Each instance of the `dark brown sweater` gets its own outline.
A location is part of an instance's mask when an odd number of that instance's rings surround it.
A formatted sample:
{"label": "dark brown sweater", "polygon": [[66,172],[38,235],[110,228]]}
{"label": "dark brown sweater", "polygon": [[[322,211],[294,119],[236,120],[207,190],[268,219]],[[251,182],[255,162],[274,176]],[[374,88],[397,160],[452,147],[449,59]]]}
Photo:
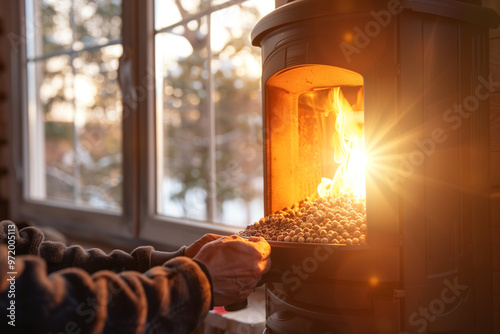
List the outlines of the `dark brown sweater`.
{"label": "dark brown sweater", "polygon": [[[174,253],[163,253],[159,256],[151,246],[137,247],[131,254],[118,250],[107,254],[97,249],[86,250],[80,246],[67,246],[62,243],[44,241],[43,233],[35,227],[28,227],[18,231],[13,222],[4,221],[0,223],[0,333],[190,333],[198,326],[212,306],[212,295],[209,275],[205,267],[201,264],[183,256],[184,248]],[[153,256],[166,261],[162,266],[154,266]]]}

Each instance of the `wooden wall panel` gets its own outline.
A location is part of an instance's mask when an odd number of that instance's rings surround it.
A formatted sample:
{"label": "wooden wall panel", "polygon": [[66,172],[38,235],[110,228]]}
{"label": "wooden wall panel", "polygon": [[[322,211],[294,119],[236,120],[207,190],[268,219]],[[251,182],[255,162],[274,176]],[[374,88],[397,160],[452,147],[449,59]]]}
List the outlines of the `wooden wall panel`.
{"label": "wooden wall panel", "polygon": [[4,13],[2,10],[0,16],[0,220],[6,219],[8,216],[8,199],[9,195],[8,186],[8,163],[9,165],[8,152],[7,123],[7,110],[5,106],[5,102],[7,97],[5,92],[6,90],[6,54],[5,49],[7,48],[2,47],[6,42],[4,26],[5,18],[3,17]]}

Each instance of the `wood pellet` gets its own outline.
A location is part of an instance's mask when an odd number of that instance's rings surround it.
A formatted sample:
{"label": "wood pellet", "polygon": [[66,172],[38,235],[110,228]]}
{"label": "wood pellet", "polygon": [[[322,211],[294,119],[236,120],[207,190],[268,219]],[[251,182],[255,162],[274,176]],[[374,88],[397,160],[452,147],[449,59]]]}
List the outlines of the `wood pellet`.
{"label": "wood pellet", "polygon": [[367,243],[366,208],[365,200],[357,198],[347,193],[339,197],[326,196],[315,199],[306,199],[296,204],[262,218],[257,222],[247,226],[245,230],[239,234],[246,237],[253,236],[260,236],[269,241],[336,244],[351,245],[362,245]]}

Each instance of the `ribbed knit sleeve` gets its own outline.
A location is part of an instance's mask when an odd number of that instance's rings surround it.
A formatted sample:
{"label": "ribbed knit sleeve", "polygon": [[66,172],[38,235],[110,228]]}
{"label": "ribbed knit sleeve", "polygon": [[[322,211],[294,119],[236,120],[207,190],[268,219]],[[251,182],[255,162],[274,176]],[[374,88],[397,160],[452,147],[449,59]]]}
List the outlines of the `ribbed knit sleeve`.
{"label": "ribbed knit sleeve", "polygon": [[[169,260],[161,266],[156,266],[143,273],[135,271],[124,271],[117,273],[107,270],[97,271],[92,275],[80,268],[68,268],[47,274],[46,262],[38,256],[15,254],[15,268],[9,268],[7,245],[0,245],[0,319],[0,333],[141,333],[191,333],[203,320],[210,308],[213,300],[209,275],[203,265],[183,256],[176,257]],[[58,257],[63,259],[57,263],[70,262],[82,257],[62,247]],[[19,245],[19,249],[29,253],[29,249],[36,254],[37,247],[33,248],[26,242],[27,237],[21,233],[17,237],[25,239]],[[114,258],[114,256],[93,252],[86,252],[84,263],[92,262],[92,256]],[[130,262],[132,267],[140,256],[130,254]],[[3,237],[9,236],[2,222]],[[39,240],[39,235],[34,233],[31,240]]]}
{"label": "ribbed knit sleeve", "polygon": [[[163,252],[155,251],[153,247],[149,246],[142,246],[135,249],[130,253],[125,252],[121,250],[115,250],[107,254],[101,250],[96,248],[87,250],[78,245],[68,246],[61,242],[44,241],[44,233],[35,227],[27,227],[20,230],[15,229],[16,251],[18,255],[34,255],[39,256],[46,261],[48,273],[70,267],[75,267],[83,269],[89,273],[93,273],[100,270],[110,270],[115,272],[119,272],[129,270],[144,272],[155,265],[160,265],[171,259],[184,254],[184,247],[175,252]],[[7,237],[9,225],[15,225],[10,221],[2,221],[0,224],[0,243],[4,243]],[[162,259],[162,263],[152,263],[151,258],[153,254]]]}

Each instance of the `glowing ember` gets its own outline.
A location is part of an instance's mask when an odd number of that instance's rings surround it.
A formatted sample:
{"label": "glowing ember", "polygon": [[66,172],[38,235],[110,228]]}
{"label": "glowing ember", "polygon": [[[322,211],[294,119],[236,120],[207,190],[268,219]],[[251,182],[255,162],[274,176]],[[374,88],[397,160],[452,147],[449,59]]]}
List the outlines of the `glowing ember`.
{"label": "glowing ember", "polygon": [[359,198],[365,198],[366,194],[365,179],[365,174],[366,158],[364,148],[364,116],[363,111],[358,111],[363,109],[363,94],[362,89],[359,90],[356,104],[352,105],[349,102],[344,96],[340,87],[334,87],[328,96],[331,101],[330,104],[333,110],[324,110],[327,117],[331,112],[336,114],[335,132],[333,136],[333,146],[335,150],[334,159],[339,165],[333,179],[323,178],[317,189],[318,193],[321,197],[328,196],[336,197],[345,194],[351,194]]}

